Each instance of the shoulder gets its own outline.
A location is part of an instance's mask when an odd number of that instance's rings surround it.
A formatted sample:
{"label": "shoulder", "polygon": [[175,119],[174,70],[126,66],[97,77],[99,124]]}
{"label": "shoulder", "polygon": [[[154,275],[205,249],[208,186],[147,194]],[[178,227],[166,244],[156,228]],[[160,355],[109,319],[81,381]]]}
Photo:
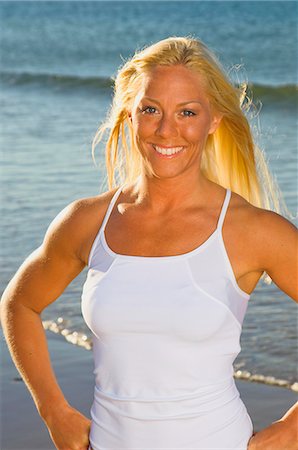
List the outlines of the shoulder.
{"label": "shoulder", "polygon": [[298,234],[296,226],[286,218],[276,212],[254,207],[254,211],[252,215],[252,230],[259,247],[258,255],[264,266],[264,270],[268,271],[275,265],[278,257],[280,262],[288,256],[290,259],[297,246],[297,242]]}
{"label": "shoulder", "polygon": [[274,237],[279,239],[290,234],[292,237],[296,235],[297,229],[295,225],[283,216],[274,211],[264,209],[253,205],[237,193],[233,192],[231,194],[231,200],[232,220],[239,220],[243,228],[250,232],[255,237],[267,241]]}
{"label": "shoulder", "polygon": [[297,229],[295,225],[282,215],[274,211],[268,210],[250,205],[248,216],[250,223],[250,227],[253,234],[260,244],[260,248],[272,249],[284,245],[288,242],[293,244],[297,236]]}
{"label": "shoulder", "polygon": [[288,295],[293,298],[297,298],[297,289],[296,285],[297,281],[297,259],[298,237],[297,227],[286,218],[276,212],[253,206],[239,195],[233,193],[232,197],[234,206],[231,215],[231,222],[235,217],[236,228],[239,232],[238,236],[241,237],[240,247],[249,254],[255,270],[265,271],[277,286]]}
{"label": "shoulder", "polygon": [[70,203],[53,219],[62,222],[66,221],[72,225],[76,225],[82,221],[84,219],[92,218],[92,216],[105,212],[116,190],[116,189],[104,192],[98,195],[91,197],[79,198]]}
{"label": "shoulder", "polygon": [[72,253],[75,258],[80,259],[86,266],[88,259],[88,248],[91,247],[93,241],[103,220],[105,213],[112,198],[117,189],[113,189],[102,193],[96,196],[76,199],[67,205],[57,214],[50,224],[46,232],[44,240],[44,244]]}
{"label": "shoulder", "polygon": [[258,221],[259,225],[254,227],[259,231],[257,235],[258,253],[257,252],[259,263],[277,286],[286,294],[294,300],[298,302],[297,282],[297,260],[298,238],[298,232],[296,226],[282,216],[275,212],[261,210],[258,214],[259,219]]}

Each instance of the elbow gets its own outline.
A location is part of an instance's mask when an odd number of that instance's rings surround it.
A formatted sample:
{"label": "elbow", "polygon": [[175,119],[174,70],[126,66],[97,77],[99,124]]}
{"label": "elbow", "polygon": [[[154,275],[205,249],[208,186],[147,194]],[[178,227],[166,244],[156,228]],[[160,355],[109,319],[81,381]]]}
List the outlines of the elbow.
{"label": "elbow", "polygon": [[18,324],[24,323],[24,320],[28,320],[30,316],[40,316],[40,313],[23,304],[19,296],[12,292],[10,292],[9,285],[4,292],[1,298],[0,305],[0,323],[3,330],[8,330]]}

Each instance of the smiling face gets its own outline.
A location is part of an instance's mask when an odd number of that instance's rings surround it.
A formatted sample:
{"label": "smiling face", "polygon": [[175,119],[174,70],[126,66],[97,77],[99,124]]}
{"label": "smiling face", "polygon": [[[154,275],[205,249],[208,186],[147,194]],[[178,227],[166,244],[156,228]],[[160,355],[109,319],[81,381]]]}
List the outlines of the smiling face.
{"label": "smiling face", "polygon": [[203,77],[180,65],[174,66],[158,66],[149,73],[143,76],[142,86],[135,99],[130,116],[133,130],[138,148],[142,154],[146,174],[150,173],[159,177],[173,177],[183,173],[189,175],[191,170],[197,176],[202,154],[209,134],[215,131],[220,121],[220,116],[212,114],[210,103],[207,97]]}

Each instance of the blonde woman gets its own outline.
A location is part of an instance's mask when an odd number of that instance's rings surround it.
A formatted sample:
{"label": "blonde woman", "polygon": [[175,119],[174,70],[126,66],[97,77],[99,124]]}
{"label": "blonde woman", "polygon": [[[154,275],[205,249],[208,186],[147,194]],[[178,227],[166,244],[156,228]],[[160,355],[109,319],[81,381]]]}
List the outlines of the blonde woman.
{"label": "blonde woman", "polygon": [[[115,82],[114,101],[108,117],[94,138],[93,149],[107,131],[106,157],[109,191],[95,197],[78,200],[67,206],[49,226],[42,245],[27,258],[9,284],[3,296],[3,328],[15,362],[30,390],[40,414],[47,426],[56,448],[60,450],[107,449],[205,449],[293,450],[297,448],[296,435],[297,406],[293,406],[280,420],[254,434],[252,422],[235,386],[232,364],[240,350],[239,343],[242,323],[250,296],[261,277],[269,276],[282,291],[297,302],[295,278],[297,232],[295,226],[280,214],[281,200],[262,153],[255,144],[243,108],[249,103],[243,89],[233,85],[215,57],[201,41],[187,37],[170,37],[139,51],[119,69]],[[95,389],[90,421],[69,405],[58,385],[51,367],[40,315],[44,308],[54,301],[87,264],[89,269],[82,296],[83,317],[93,334],[93,349],[95,368]]]}

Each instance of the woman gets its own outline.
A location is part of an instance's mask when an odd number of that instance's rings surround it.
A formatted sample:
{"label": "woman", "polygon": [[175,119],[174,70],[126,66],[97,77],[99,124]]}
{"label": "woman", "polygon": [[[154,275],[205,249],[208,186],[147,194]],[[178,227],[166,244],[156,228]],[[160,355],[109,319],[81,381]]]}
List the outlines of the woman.
{"label": "woman", "polygon": [[[248,123],[240,105],[249,104],[243,90],[233,86],[214,56],[200,40],[172,36],[137,53],[120,68],[115,81],[114,101],[107,121],[100,128],[93,142],[93,151],[106,129],[110,128],[106,151],[106,157],[110,190],[96,197],[78,200],[67,206],[54,220],[47,231],[43,244],[25,261],[9,284],[3,296],[3,327],[13,357],[32,394],[38,410],[45,422],[57,449],[162,448],[293,450],[296,446],[295,423],[297,419],[297,406],[293,406],[280,420],[253,435],[252,423],[234,383],[232,364],[240,350],[239,341],[242,323],[251,292],[266,273],[290,297],[297,301],[294,270],[297,233],[293,224],[272,209],[279,210],[279,200],[261,151],[254,145]],[[83,317],[94,335],[95,389],[90,421],[68,404],[58,385],[51,367],[40,315],[43,309],[55,300],[87,264],[89,269],[82,296]],[[122,179],[117,189],[113,188],[117,169]]]}

